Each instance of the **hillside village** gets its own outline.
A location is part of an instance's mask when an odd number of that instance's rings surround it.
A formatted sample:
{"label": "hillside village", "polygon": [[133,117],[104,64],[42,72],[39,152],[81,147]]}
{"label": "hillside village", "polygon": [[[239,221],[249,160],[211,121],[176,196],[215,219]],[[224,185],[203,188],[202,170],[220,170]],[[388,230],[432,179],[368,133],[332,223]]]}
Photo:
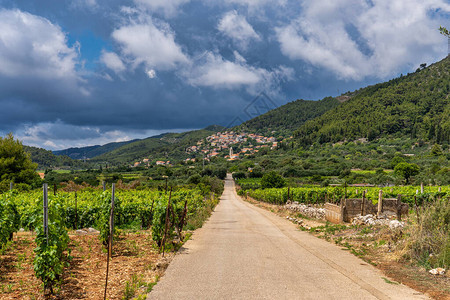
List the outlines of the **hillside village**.
{"label": "hillside village", "polygon": [[[230,161],[238,160],[244,157],[257,153],[263,148],[273,149],[277,148],[278,144],[277,138],[273,137],[274,136],[268,137],[258,134],[250,133],[240,133],[232,131],[226,131],[222,132],[218,132],[205,138],[200,140],[194,145],[188,147],[184,150],[190,157],[186,158],[183,162],[196,162],[197,160],[202,158],[208,161],[216,157],[224,158]],[[133,167],[156,165],[164,165],[168,166],[172,164],[172,161],[158,160],[152,162],[149,158],[146,158],[134,163]]]}
{"label": "hillside village", "polygon": [[[237,160],[244,156],[248,156],[258,152],[260,149],[265,147],[273,149],[277,147],[278,143],[276,137],[266,137],[261,135],[250,133],[239,133],[232,131],[227,132],[219,132],[197,142],[197,144],[187,148],[186,153],[202,153],[205,159],[209,160],[214,157],[222,157],[230,161]],[[189,158],[185,161],[194,160],[195,162],[195,158]]]}

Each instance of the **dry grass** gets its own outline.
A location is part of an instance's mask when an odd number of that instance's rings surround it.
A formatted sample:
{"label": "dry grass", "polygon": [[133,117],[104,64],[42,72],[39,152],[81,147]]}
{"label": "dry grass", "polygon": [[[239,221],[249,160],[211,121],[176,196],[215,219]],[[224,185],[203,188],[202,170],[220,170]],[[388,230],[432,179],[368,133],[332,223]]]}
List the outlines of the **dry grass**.
{"label": "dry grass", "polygon": [[450,266],[450,201],[447,199],[442,199],[434,202],[419,210],[417,215],[413,219],[413,224],[408,228],[405,249],[405,257],[418,264],[428,269],[438,267],[442,267],[448,269]]}

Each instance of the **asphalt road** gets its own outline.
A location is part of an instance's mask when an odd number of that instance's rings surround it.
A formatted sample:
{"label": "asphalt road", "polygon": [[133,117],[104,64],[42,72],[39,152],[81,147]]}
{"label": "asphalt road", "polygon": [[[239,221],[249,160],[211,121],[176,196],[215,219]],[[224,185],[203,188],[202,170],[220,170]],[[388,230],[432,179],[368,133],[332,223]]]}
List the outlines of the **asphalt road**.
{"label": "asphalt road", "polygon": [[242,201],[236,194],[233,181],[228,177],[225,183],[225,190],[220,202],[212,216],[201,229],[197,230],[168,267],[165,275],[149,294],[147,299],[403,299],[428,299],[424,295],[403,285],[388,283],[383,279],[384,275],[380,271],[339,247],[297,229],[294,224],[267,211]]}

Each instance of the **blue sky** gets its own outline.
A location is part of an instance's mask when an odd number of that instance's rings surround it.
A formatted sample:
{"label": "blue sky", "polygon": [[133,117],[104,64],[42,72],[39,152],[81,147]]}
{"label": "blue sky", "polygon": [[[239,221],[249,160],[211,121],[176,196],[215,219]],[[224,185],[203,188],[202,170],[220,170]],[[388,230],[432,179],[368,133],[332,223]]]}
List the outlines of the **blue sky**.
{"label": "blue sky", "polygon": [[447,55],[447,40],[437,32],[440,25],[450,27],[450,0],[317,0],[313,1],[225,0],[221,1],[205,0],[33,0],[11,1],[0,0],[0,134],[13,133],[26,144],[53,150],[146,137],[168,131],[175,132],[206,127],[212,124],[227,125],[236,118],[246,118],[242,111],[258,95],[264,91],[278,106],[297,99],[316,100],[390,79],[413,71],[422,63],[434,63]]}

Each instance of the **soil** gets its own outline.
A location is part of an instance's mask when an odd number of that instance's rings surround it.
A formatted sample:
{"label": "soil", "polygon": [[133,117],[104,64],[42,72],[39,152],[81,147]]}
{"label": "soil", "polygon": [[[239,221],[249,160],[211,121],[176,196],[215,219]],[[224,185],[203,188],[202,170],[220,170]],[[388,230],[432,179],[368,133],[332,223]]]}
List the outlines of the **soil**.
{"label": "soil", "polygon": [[318,237],[341,246],[343,250],[348,251],[380,269],[386,276],[385,280],[390,283],[395,284],[401,283],[421,292],[426,294],[434,299],[443,300],[450,300],[450,272],[448,269],[446,274],[437,276],[431,274],[423,267],[411,264],[410,262],[403,259],[402,245],[405,241],[402,238],[402,230],[391,230],[386,226],[364,226],[366,225],[352,226],[346,223],[346,226],[338,225],[327,225],[325,220],[317,220],[301,218],[298,214],[287,209],[282,206],[261,202],[251,198],[245,199],[243,196],[242,199],[259,207],[264,208],[282,217],[291,217],[297,220],[301,219],[300,230],[308,231],[312,234]]}
{"label": "soil", "polygon": [[[74,232],[70,233],[70,246],[72,259],[68,261],[69,265],[64,271],[62,282],[55,290],[55,295],[44,295],[43,287],[41,281],[35,277],[33,266],[34,255],[33,250],[36,246],[33,233],[27,232],[21,232],[14,235],[13,241],[8,248],[0,253],[0,299],[103,299],[105,287],[107,253],[99,238],[98,234],[87,234],[79,235]],[[151,238],[151,231],[147,230],[140,231],[122,231],[121,235],[113,244],[113,254],[110,261],[107,291],[107,299],[129,299],[140,294],[146,294],[152,286],[164,272],[174,254],[172,252],[166,253],[164,258],[159,254]]]}

